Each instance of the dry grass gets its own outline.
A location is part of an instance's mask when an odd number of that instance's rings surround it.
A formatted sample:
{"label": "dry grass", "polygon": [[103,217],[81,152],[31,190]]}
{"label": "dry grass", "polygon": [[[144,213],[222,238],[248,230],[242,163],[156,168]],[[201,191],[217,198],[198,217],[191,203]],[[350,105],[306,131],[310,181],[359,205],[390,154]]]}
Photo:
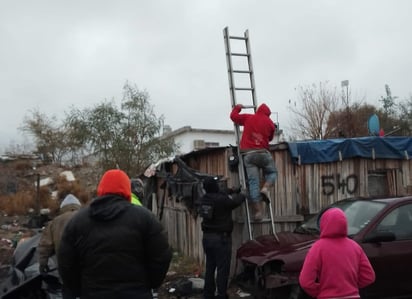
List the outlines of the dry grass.
{"label": "dry grass", "polygon": [[57,193],[58,193],[57,197],[60,201],[64,199],[68,194],[72,194],[76,196],[81,202],[83,204],[87,204],[90,200],[92,196],[86,189],[79,181],[68,182],[65,177],[63,177],[59,176],[56,180]]}
{"label": "dry grass", "polygon": [[35,195],[33,192],[27,191],[20,191],[15,194],[3,196],[0,197],[0,210],[9,215],[23,215],[28,213],[29,209],[36,209]]}
{"label": "dry grass", "polygon": [[76,196],[83,204],[87,204],[91,197],[83,186],[78,181],[68,182],[65,177],[59,177],[54,180],[56,182],[53,189],[57,191],[57,198],[52,197],[51,187],[47,186],[40,187],[37,193],[37,188],[33,188],[28,190],[23,190],[11,195],[0,196],[0,211],[9,215],[25,215],[32,209],[36,211],[39,208],[49,208],[52,214],[57,212],[61,202],[64,198],[64,197],[70,193]]}

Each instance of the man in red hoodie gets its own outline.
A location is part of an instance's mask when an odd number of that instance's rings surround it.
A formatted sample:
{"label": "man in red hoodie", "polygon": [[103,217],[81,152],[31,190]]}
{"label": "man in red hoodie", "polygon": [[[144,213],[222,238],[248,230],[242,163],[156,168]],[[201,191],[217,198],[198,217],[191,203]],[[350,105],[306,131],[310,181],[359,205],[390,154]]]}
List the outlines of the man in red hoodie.
{"label": "man in red hoodie", "polygon": [[322,299],[330,298],[339,299],[351,299],[360,298],[359,288],[363,288],[375,281],[375,273],[366,255],[360,245],[353,240],[347,237],[347,221],[346,216],[342,210],[338,208],[330,208],[323,213],[320,222],[320,239],[313,244],[306,257],[299,278],[299,283],[306,293],[315,298]]}
{"label": "man in red hoodie", "polygon": [[[277,170],[272,156],[269,150],[269,142],[273,139],[275,131],[275,124],[270,118],[271,112],[268,106],[263,103],[257,109],[255,114],[240,113],[243,107],[242,104],[235,105],[230,115],[231,120],[236,124],[244,127],[240,143],[240,150],[242,155],[247,176],[249,192],[249,202],[254,213],[254,219],[258,221],[262,219],[262,208],[261,204],[262,196],[262,192],[267,198],[270,186],[272,187],[277,177]],[[261,189],[260,172],[262,169],[265,181]]]}

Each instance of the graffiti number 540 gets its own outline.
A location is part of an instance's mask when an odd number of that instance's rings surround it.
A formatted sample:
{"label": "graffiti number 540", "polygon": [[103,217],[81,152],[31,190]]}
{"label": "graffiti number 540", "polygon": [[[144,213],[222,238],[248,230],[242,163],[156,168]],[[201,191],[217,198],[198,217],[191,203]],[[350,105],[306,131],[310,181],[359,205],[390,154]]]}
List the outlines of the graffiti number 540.
{"label": "graffiti number 540", "polygon": [[353,194],[356,190],[358,186],[358,179],[356,175],[355,174],[349,175],[345,178],[341,179],[340,174],[335,174],[337,175],[326,175],[321,177],[322,190],[323,194],[328,196],[333,194],[336,190],[341,190],[342,194],[345,194],[345,192],[349,194]]}

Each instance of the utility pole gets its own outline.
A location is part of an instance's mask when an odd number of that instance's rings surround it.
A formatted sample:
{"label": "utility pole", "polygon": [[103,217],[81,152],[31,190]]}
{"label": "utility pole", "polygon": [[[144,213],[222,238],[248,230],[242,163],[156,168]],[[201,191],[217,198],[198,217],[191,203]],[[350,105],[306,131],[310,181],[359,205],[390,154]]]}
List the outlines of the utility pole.
{"label": "utility pole", "polygon": [[36,176],[37,182],[36,199],[36,211],[37,215],[40,215],[40,175],[37,171]]}
{"label": "utility pole", "polygon": [[345,81],[341,81],[341,86],[342,88],[346,87],[346,105],[348,108],[349,104],[349,94],[348,92],[349,80],[343,80]]}
{"label": "utility pole", "polygon": [[351,121],[351,115],[349,107],[349,92],[348,88],[349,84],[349,80],[345,80],[341,81],[341,86],[342,88],[346,87],[346,99],[345,99],[343,94],[343,101],[346,107],[346,123],[344,127],[346,127],[346,129],[344,133],[345,137],[353,137],[354,134],[353,129],[353,125]]}
{"label": "utility pole", "polygon": [[35,163],[32,168],[34,170],[36,178],[36,185],[35,183],[36,189],[36,207],[35,211],[36,215],[40,215],[40,173],[37,171]]}

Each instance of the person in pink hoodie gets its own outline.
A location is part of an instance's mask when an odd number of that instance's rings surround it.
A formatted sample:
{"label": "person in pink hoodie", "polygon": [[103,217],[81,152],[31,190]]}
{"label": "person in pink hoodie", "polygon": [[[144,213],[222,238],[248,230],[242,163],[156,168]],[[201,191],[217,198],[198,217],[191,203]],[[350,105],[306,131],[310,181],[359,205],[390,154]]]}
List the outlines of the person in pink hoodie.
{"label": "person in pink hoodie", "polygon": [[338,208],[330,208],[323,213],[320,220],[320,239],[313,244],[306,257],[299,278],[300,285],[307,294],[315,298],[322,299],[327,299],[360,298],[359,292],[359,288],[363,288],[369,285],[375,281],[375,273],[365,253],[358,243],[347,237],[347,221],[346,216],[342,210]]}

